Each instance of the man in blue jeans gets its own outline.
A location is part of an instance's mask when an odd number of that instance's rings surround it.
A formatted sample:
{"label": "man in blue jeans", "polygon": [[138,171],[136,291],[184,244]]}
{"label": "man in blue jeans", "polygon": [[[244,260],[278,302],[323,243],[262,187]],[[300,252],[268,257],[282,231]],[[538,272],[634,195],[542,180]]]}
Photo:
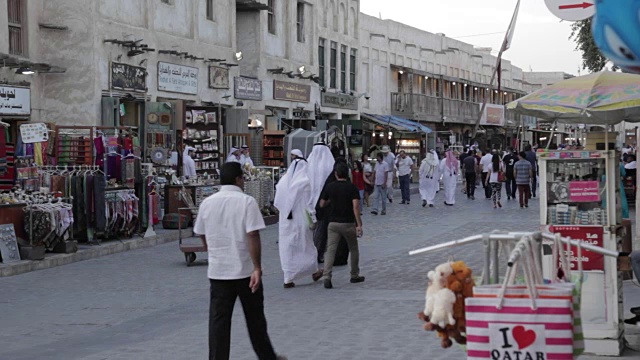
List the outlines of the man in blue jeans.
{"label": "man in blue jeans", "polygon": [[386,215],[387,186],[387,177],[390,171],[388,164],[384,160],[384,156],[382,152],[377,153],[377,160],[374,172],[375,179],[374,180],[374,186],[375,198],[372,211],[370,212],[374,215],[378,215],[378,207],[381,203],[381,215]]}
{"label": "man in blue jeans", "polygon": [[413,170],[413,160],[406,155],[405,151],[400,151],[398,158],[396,161],[396,165],[398,169],[399,181],[402,196],[402,200],[401,204],[410,204],[410,180],[411,174]]}

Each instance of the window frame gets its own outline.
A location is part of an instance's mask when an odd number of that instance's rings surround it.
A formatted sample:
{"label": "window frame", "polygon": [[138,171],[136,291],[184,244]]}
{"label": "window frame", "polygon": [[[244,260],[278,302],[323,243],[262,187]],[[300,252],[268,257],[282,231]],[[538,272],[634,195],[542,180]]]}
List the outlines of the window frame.
{"label": "window frame", "polygon": [[270,34],[275,35],[277,35],[275,9],[274,11],[275,6],[274,4],[276,0],[267,0],[267,29]]}
{"label": "window frame", "polygon": [[[23,0],[7,0],[8,30],[8,49],[9,54],[24,57],[28,57],[28,52],[26,18],[26,11],[27,3]],[[15,18],[11,16],[10,11],[11,4],[14,4]],[[18,34],[18,39],[12,39],[12,35]],[[19,49],[16,49],[15,46],[19,46]]]}
{"label": "window frame", "polygon": [[346,92],[346,86],[347,82],[346,78],[347,72],[346,66],[347,68],[347,46],[343,45],[341,46],[340,59],[341,70],[340,73],[340,90],[344,92]]}
{"label": "window frame", "polygon": [[337,42],[332,41],[330,45],[330,72],[329,87],[333,89],[337,89]]}
{"label": "window frame", "polygon": [[214,10],[213,11],[214,5],[214,0],[205,0],[205,11],[206,19],[211,21],[215,21]]}
{"label": "window frame", "polygon": [[326,46],[326,41],[324,38],[320,38],[318,44],[318,52],[319,74],[319,85],[323,87],[325,86],[325,79],[326,55],[326,51],[325,44]]}
{"label": "window frame", "polygon": [[305,42],[305,36],[304,31],[305,33],[304,23],[305,7],[303,2],[297,2],[296,9],[296,22],[297,40],[298,42],[303,43]]}
{"label": "window frame", "polygon": [[357,76],[357,49],[353,48],[350,49],[349,60],[350,67],[349,72],[349,78],[350,90],[355,91],[356,91],[357,87],[356,74]]}

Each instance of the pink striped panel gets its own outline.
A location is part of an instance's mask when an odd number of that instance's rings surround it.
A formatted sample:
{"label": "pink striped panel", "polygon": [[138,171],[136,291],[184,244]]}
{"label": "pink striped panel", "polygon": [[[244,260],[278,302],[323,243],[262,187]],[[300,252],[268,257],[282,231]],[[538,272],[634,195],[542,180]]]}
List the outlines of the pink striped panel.
{"label": "pink striped panel", "polygon": [[[545,323],[545,329],[550,330],[573,330],[573,324],[565,323]],[[466,321],[467,327],[482,328],[487,329],[489,322],[487,321],[479,321],[469,320]],[[518,322],[518,324],[527,325],[540,324],[539,322]],[[512,324],[513,322],[490,321],[493,323],[507,323]]]}
{"label": "pink striped panel", "polygon": [[467,353],[468,358],[472,358],[472,357],[476,358],[487,359],[491,359],[490,352],[491,351],[482,351],[472,350],[468,350]]}
{"label": "pink striped panel", "polygon": [[567,353],[563,354],[555,353],[547,353],[547,360],[572,360],[575,358],[574,357],[573,353]]}
{"label": "pink striped panel", "polygon": [[[559,345],[573,345],[573,338],[547,338],[545,341],[546,345],[550,346]],[[489,343],[489,336],[472,335],[468,335],[467,338],[468,342],[479,343]]]}
{"label": "pink striped panel", "polygon": [[573,313],[572,308],[558,307],[539,307],[534,310],[529,307],[517,307],[505,306],[501,309],[498,309],[494,306],[484,306],[466,305],[466,312],[481,313],[510,314],[520,314],[543,315],[572,315]]}

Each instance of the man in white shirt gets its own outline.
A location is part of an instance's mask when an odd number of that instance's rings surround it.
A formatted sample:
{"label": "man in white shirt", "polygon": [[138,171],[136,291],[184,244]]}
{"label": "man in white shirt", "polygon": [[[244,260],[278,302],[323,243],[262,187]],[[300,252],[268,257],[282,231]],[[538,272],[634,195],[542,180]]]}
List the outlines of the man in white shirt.
{"label": "man in white shirt", "polygon": [[236,299],[240,297],[253,347],[259,359],[283,360],[287,358],[276,355],[267,332],[267,324],[263,308],[263,289],[261,281],[261,243],[259,231],[265,227],[261,212],[254,198],[243,193],[244,183],[243,170],[238,162],[224,163],[221,172],[221,190],[203,201],[199,208],[198,216],[195,223],[194,230],[208,246],[208,276],[210,284],[209,358],[228,360],[230,351],[231,320]]}
{"label": "man in white shirt", "polygon": [[487,174],[491,165],[493,154],[492,152],[483,152],[483,155],[480,160],[480,164],[482,175],[481,179],[484,179],[481,181],[485,192],[485,197],[490,200],[492,191],[490,186],[488,186],[484,180],[487,178]]}
{"label": "man in white shirt", "polygon": [[241,149],[240,162],[243,167],[246,167],[248,163],[251,169],[255,166],[251,158],[250,150],[248,146],[248,145],[245,144],[241,146]]}
{"label": "man in white shirt", "polygon": [[384,156],[382,152],[377,153],[377,160],[374,172],[374,184],[375,188],[374,193],[376,195],[372,209],[371,213],[374,215],[378,215],[378,207],[381,203],[381,215],[386,215],[386,211],[387,189],[388,191],[387,182],[388,176],[390,171],[389,166],[384,160]]}
{"label": "man in white shirt", "polygon": [[394,202],[393,201],[393,180],[395,176],[394,171],[396,158],[394,153],[390,151],[390,147],[387,145],[383,145],[381,151],[383,153],[384,159],[388,166],[388,172],[386,186],[386,191],[387,197],[390,203]]}
{"label": "man in white shirt", "polygon": [[401,204],[410,204],[410,182],[411,174],[413,170],[413,160],[406,155],[405,151],[400,151],[396,164],[398,169],[399,181],[402,196],[402,200]]}

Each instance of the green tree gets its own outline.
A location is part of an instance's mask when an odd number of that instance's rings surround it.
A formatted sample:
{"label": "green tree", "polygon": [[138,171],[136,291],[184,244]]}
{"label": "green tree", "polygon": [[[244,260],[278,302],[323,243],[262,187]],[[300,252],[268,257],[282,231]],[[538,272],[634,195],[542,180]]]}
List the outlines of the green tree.
{"label": "green tree", "polygon": [[592,20],[591,19],[575,22],[570,26],[572,31],[569,39],[576,41],[576,49],[582,52],[582,68],[590,71],[591,72],[598,72],[604,69],[608,60],[600,52],[594,41],[592,33]]}

